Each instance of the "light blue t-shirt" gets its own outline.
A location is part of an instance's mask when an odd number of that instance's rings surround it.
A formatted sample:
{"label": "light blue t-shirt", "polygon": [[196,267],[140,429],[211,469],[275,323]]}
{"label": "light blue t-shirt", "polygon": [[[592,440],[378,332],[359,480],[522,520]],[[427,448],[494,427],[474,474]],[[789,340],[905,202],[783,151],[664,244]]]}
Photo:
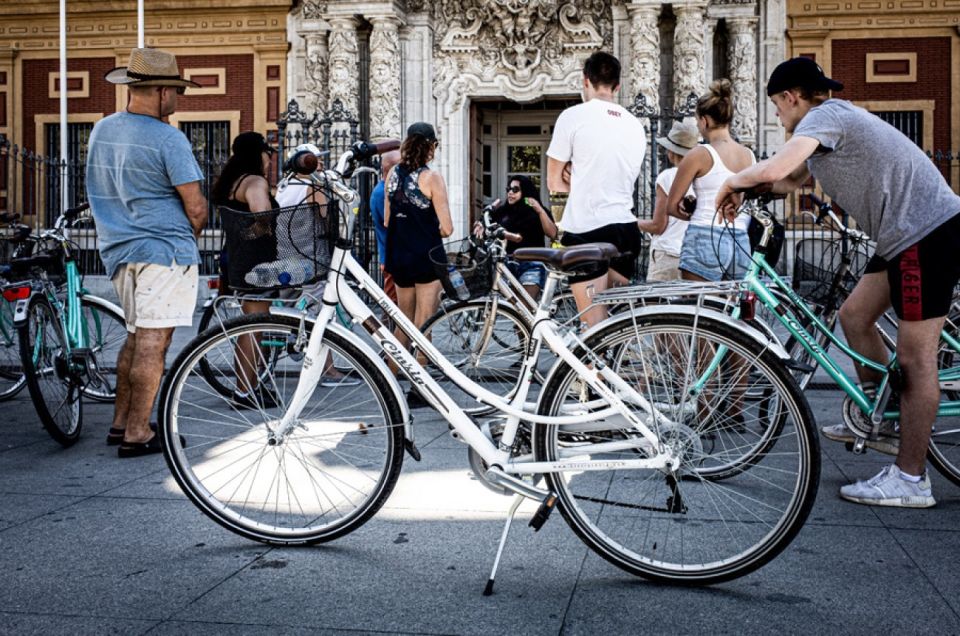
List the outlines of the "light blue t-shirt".
{"label": "light blue t-shirt", "polygon": [[387,230],[384,226],[384,220],[385,194],[384,181],[380,180],[370,195],[370,207],[378,248],[379,261],[382,266],[385,262],[386,250],[386,238]]}
{"label": "light blue t-shirt", "polygon": [[112,277],[123,263],[138,263],[191,265],[199,263],[199,253],[192,229],[175,186],[202,180],[203,174],[193,154],[189,141],[181,131],[153,117],[120,111],[103,119],[95,125],[90,135],[86,169],[87,196],[96,222],[100,253],[108,274]]}

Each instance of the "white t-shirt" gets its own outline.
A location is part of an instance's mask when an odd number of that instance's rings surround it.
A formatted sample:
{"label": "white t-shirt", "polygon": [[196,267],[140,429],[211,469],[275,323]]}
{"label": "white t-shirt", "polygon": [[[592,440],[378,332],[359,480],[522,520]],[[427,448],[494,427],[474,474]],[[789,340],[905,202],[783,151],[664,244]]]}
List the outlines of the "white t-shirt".
{"label": "white t-shirt", "polygon": [[298,205],[312,192],[312,188],[302,181],[298,179],[283,179],[278,185],[276,195],[277,204],[281,207],[286,207]]}
{"label": "white t-shirt", "polygon": [[632,212],[634,187],[641,171],[646,149],[645,131],[641,122],[620,105],[600,99],[593,99],[563,111],[557,120],[547,156],[561,162],[572,161],[570,193],[560,224],[564,231],[582,233],[615,223],[636,222]]}
{"label": "white t-shirt", "polygon": [[[650,246],[651,250],[663,251],[679,257],[688,222],[668,215],[668,226],[662,234],[653,236]],[[656,185],[668,195],[677,173],[677,167],[671,167],[660,173],[657,178]],[[694,195],[693,188],[689,187],[685,195]]]}

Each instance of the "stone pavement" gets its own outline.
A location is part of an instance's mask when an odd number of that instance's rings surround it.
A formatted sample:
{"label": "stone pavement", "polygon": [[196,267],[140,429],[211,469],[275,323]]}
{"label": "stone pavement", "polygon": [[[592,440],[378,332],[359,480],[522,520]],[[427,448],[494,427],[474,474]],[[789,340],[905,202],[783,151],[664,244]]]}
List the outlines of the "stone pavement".
{"label": "stone pavement", "polygon": [[[506,549],[494,596],[481,596],[510,500],[491,493],[473,479],[466,464],[466,447],[449,437],[445,423],[421,409],[414,430],[424,461],[418,464],[406,456],[399,484],[383,510],[359,531],[328,544],[307,548],[274,548],[241,539],[211,522],[179,492],[160,456],[122,461],[103,442],[112,405],[86,404],[83,436],[76,446],[62,450],[40,427],[26,392],[0,407],[0,633],[372,633],[451,634],[819,633],[960,632],[960,489],[933,473],[937,509],[921,511],[875,509],[841,502],[836,494],[840,484],[873,475],[885,461],[881,455],[852,456],[840,445],[825,441],[820,495],[806,526],[783,555],[750,576],[708,588],[681,588],[653,584],[621,572],[587,550],[556,514],[537,535],[525,526],[535,506],[525,502]],[[839,392],[812,391],[807,393],[820,424],[837,422]]]}

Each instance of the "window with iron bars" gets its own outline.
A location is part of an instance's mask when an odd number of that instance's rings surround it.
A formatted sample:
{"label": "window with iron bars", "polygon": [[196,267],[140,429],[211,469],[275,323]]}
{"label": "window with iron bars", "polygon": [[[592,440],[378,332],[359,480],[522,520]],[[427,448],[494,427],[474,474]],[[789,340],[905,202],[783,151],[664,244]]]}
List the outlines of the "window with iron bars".
{"label": "window with iron bars", "polygon": [[[67,128],[67,207],[77,206],[86,201],[85,182],[85,170],[90,133],[94,125],[91,121],[82,123],[68,123]],[[45,205],[47,227],[52,225],[61,211],[61,176],[58,168],[60,155],[60,124],[45,124],[46,156],[48,158]]]}
{"label": "window with iron bars", "polygon": [[895,127],[918,146],[923,147],[923,111],[873,111],[879,118]]}

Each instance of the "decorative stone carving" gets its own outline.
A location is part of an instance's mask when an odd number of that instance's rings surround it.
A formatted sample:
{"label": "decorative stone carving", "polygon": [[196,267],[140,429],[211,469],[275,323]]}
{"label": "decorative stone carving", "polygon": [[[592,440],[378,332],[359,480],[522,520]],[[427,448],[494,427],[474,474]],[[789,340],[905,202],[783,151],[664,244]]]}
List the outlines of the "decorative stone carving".
{"label": "decorative stone carving", "polygon": [[312,20],[321,19],[326,12],[327,8],[327,2],[316,0],[304,0],[302,6],[301,15],[303,19]]}
{"label": "decorative stone carving", "polygon": [[347,110],[353,113],[358,113],[359,94],[358,45],[356,29],[356,19],[349,17],[330,18],[331,29],[328,41],[329,55],[328,99],[331,106],[337,98]]}
{"label": "decorative stone carving", "polygon": [[307,103],[309,109],[322,112],[326,109],[328,102],[327,88],[328,84],[328,48],[326,32],[308,33],[305,38],[306,46],[306,57],[305,62],[306,70],[304,87],[306,91]]}
{"label": "decorative stone carving", "polygon": [[369,113],[371,137],[375,140],[387,138],[400,138],[401,120],[401,62],[399,36],[399,20],[393,17],[370,17],[373,27],[370,39],[370,56],[369,79],[370,108]]}
{"label": "decorative stone carving", "polygon": [[651,5],[629,6],[630,16],[630,52],[631,56],[630,71],[632,94],[644,96],[647,103],[655,108],[659,100],[660,68],[660,33],[658,22],[660,7]]}
{"label": "decorative stone carving", "polygon": [[728,19],[727,24],[729,35],[728,54],[730,79],[733,85],[734,116],[732,131],[742,143],[754,147],[757,140],[757,86],[756,21],[753,17]]}
{"label": "decorative stone carving", "polygon": [[674,42],[674,103],[679,105],[689,93],[703,94],[705,88],[704,51],[704,22],[705,4],[674,4],[676,19]]}
{"label": "decorative stone carving", "polygon": [[612,49],[612,16],[609,1],[605,0],[448,0],[438,0],[432,4],[432,19],[435,30],[435,73],[434,93],[447,112],[459,108],[471,86],[495,85],[509,98],[525,101],[541,97],[546,86],[560,84],[565,90],[578,91],[583,58],[596,49]]}

